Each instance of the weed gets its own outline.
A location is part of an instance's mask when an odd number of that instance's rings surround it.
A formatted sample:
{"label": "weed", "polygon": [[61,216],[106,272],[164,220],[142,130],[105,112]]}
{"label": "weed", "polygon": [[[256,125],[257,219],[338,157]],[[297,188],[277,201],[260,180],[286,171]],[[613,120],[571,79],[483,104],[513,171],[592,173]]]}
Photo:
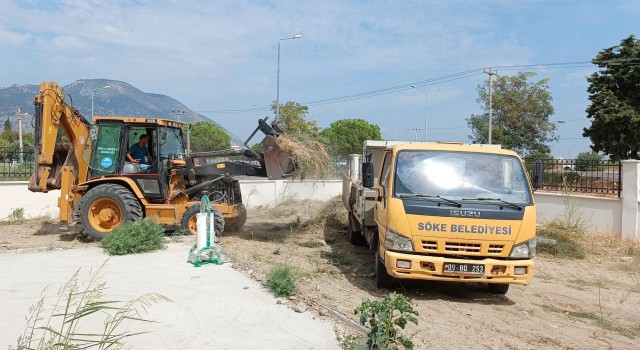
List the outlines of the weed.
{"label": "weed", "polygon": [[593,321],[597,326],[605,330],[616,332],[629,338],[633,338],[639,334],[640,334],[640,328],[636,327],[629,328],[615,324],[605,319],[602,314],[599,315],[593,312],[577,311],[572,311],[564,310],[552,305],[542,305],[542,307],[545,311],[567,315],[567,316],[580,319]]}
{"label": "weed", "polygon": [[320,242],[311,240],[312,241],[308,241],[300,243],[299,244],[300,246],[308,248],[313,248],[322,247],[324,244]]}
{"label": "weed", "polygon": [[338,229],[346,229],[348,226],[348,219],[347,212],[342,203],[340,197],[335,197],[327,202],[315,216],[302,225],[303,228],[310,228],[315,226],[322,227],[330,227]]}
{"label": "weed", "polygon": [[400,330],[404,329],[409,322],[418,325],[418,313],[413,307],[411,299],[401,294],[391,293],[386,296],[383,300],[374,300],[364,299],[362,303],[354,310],[356,314],[360,314],[360,324],[364,326],[368,325],[370,330],[367,336],[368,339],[367,344],[370,349],[378,350],[409,349],[413,349],[414,344],[408,337],[400,334]]}
{"label": "weed", "polygon": [[340,252],[328,252],[322,251],[320,256],[328,260],[332,265],[341,266],[347,265],[351,265],[354,263],[353,259],[344,253]]}
{"label": "weed", "polygon": [[11,213],[10,216],[10,221],[17,222],[23,222],[25,219],[25,212],[24,208],[14,208]]}
{"label": "weed", "polygon": [[291,296],[295,288],[295,283],[298,278],[297,274],[292,266],[284,264],[273,267],[267,275],[267,286],[273,291],[276,296],[281,297],[287,297]]}
{"label": "weed", "polygon": [[584,244],[584,231],[578,226],[572,225],[558,219],[554,219],[539,227],[538,235],[556,240],[556,245],[539,245],[537,248],[539,252],[546,253],[559,257],[570,259],[584,259],[586,255],[586,250]]}
{"label": "weed", "polygon": [[[129,325],[122,322],[151,322],[143,318],[143,314],[151,305],[159,302],[172,300],[158,294],[147,294],[127,302],[105,301],[101,300],[105,286],[105,282],[100,282],[98,276],[102,268],[92,275],[89,282],[83,287],[79,282],[79,269],[58,292],[57,301],[51,310],[46,310],[45,291],[39,301],[32,305],[25,329],[17,342],[17,350],[35,349],[39,350],[50,349],[100,349],[121,348],[125,339],[145,332],[137,333],[125,330]],[[103,324],[99,332],[92,333],[85,328],[93,324]]]}
{"label": "weed", "polygon": [[336,335],[336,339],[342,350],[367,350],[366,344],[363,344],[363,340],[358,337],[357,335],[340,331],[334,327],[334,331]]}
{"label": "weed", "polygon": [[102,246],[110,255],[121,255],[146,252],[164,248],[164,230],[163,226],[153,222],[148,219],[144,219],[133,222],[123,224],[119,226],[107,235],[102,242]]}

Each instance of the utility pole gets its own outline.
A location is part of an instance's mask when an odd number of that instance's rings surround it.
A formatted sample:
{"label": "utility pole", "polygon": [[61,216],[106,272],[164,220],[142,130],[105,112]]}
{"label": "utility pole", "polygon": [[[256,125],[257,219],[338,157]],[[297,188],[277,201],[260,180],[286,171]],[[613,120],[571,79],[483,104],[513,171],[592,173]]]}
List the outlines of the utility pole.
{"label": "utility pole", "polygon": [[422,130],[418,128],[414,128],[413,130],[415,133],[415,141],[418,141],[418,133]]}
{"label": "utility pole", "polygon": [[484,73],[488,74],[489,90],[489,102],[488,125],[488,144],[492,144],[492,96],[493,84],[492,77],[493,75],[497,75],[497,71],[494,71],[490,68],[482,70]]}
{"label": "utility pole", "polygon": [[170,113],[177,117],[177,121],[180,122],[181,122],[181,115],[182,117],[185,113],[185,111],[183,110],[174,110]]}
{"label": "utility pole", "polygon": [[22,123],[24,115],[20,107],[17,110],[18,122],[18,126],[19,146],[19,164],[21,164],[24,162],[23,153],[24,153],[23,146]]}

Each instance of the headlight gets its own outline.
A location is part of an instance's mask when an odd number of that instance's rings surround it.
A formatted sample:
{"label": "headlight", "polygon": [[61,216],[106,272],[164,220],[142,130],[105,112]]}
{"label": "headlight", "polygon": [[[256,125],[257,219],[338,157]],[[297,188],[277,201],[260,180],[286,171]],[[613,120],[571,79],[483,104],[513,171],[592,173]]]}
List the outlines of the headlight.
{"label": "headlight", "polygon": [[537,243],[536,238],[533,239],[518,245],[513,248],[510,255],[511,258],[527,258],[534,257],[536,253]]}
{"label": "headlight", "polygon": [[385,247],[386,249],[394,251],[413,252],[413,243],[411,239],[403,236],[396,232],[388,228],[386,232],[385,243]]}

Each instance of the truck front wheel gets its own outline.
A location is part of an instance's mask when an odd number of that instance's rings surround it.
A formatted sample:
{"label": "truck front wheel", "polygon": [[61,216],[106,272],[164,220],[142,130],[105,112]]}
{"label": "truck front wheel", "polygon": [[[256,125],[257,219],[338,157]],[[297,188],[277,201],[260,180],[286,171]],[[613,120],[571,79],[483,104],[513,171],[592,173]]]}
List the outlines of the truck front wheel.
{"label": "truck front wheel", "polygon": [[389,275],[387,271],[384,263],[380,257],[380,253],[379,242],[376,250],[375,257],[376,262],[375,265],[375,270],[376,286],[379,288],[388,288],[393,286],[394,278],[390,275]]}
{"label": "truck front wheel", "polygon": [[487,285],[490,292],[497,294],[505,295],[508,292],[510,284],[499,284],[491,283]]}

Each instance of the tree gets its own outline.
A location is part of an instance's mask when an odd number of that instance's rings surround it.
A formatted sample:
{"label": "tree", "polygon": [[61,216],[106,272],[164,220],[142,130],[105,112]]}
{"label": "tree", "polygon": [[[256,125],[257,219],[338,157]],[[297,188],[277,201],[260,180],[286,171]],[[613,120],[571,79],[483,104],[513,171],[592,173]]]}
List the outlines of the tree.
{"label": "tree", "polygon": [[[317,125],[317,121],[307,119],[308,107],[292,101],[288,101],[284,105],[280,104],[280,117],[277,124],[285,133],[289,134],[312,137],[317,137],[318,135],[319,129]],[[275,101],[272,105],[272,110],[276,113],[276,104]]]}
{"label": "tree", "polygon": [[4,124],[4,132],[11,132],[12,130],[11,122],[9,118],[7,118]]}
{"label": "tree", "polygon": [[600,71],[594,73],[586,79],[590,84],[588,89],[590,104],[586,110],[588,118],[592,120],[591,126],[584,129],[583,136],[591,138],[592,144],[591,149],[596,152],[602,152],[607,155],[613,160],[628,159],[640,159],[640,68],[637,64],[640,60],[640,41],[632,35],[621,41],[620,45],[601,50],[592,61],[592,62],[600,67]]}
{"label": "tree", "polygon": [[198,152],[222,150],[230,148],[231,144],[231,137],[219,126],[211,122],[201,121],[192,125],[190,133],[191,147],[192,151]]}
{"label": "tree", "polygon": [[331,123],[329,127],[322,130],[320,134],[325,140],[333,154],[337,156],[346,156],[350,154],[361,154],[363,150],[363,141],[368,140],[381,140],[382,138],[379,126],[368,122],[362,119],[342,119]]}
{"label": "tree", "polygon": [[251,148],[252,150],[258,153],[259,153],[263,152],[261,143],[256,143],[251,146]]}
{"label": "tree", "polygon": [[575,170],[583,171],[590,170],[598,170],[603,158],[603,156],[598,153],[594,152],[583,152],[578,154],[576,158],[575,166]]}
{"label": "tree", "polygon": [[[555,113],[551,103],[552,99],[548,84],[549,79],[545,78],[535,82],[529,80],[535,77],[536,73],[527,72],[512,76],[499,76],[495,82],[492,100],[493,106],[492,143],[500,144],[504,147],[525,155],[532,153],[549,153],[549,148],[546,143],[557,140],[555,133],[556,127],[548,118]],[[473,115],[467,119],[468,126],[472,129],[472,134],[468,137],[473,141],[479,143],[488,143],[488,111],[489,89],[488,83],[486,82],[477,87],[479,97],[476,102],[480,103],[485,113],[478,115]]]}
{"label": "tree", "polygon": [[9,156],[11,153],[10,145],[11,146],[10,142],[4,139],[0,138],[0,161],[2,162],[6,161]]}

